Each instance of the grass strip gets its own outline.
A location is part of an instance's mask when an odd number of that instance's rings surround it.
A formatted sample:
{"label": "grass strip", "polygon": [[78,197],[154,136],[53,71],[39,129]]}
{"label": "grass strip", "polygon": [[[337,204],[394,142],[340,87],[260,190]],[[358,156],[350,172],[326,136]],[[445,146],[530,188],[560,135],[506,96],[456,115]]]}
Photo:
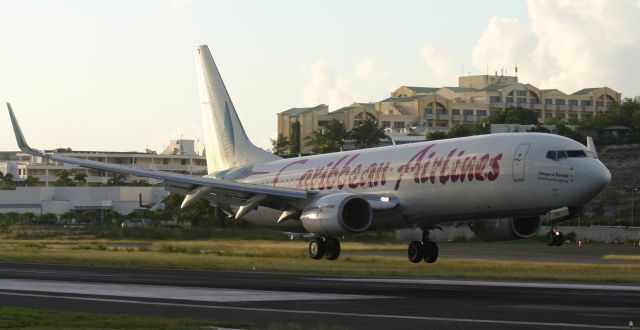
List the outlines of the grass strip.
{"label": "grass strip", "polygon": [[219,328],[254,328],[251,324],[243,322],[235,322],[204,320],[182,319],[172,319],[148,316],[98,313],[53,311],[18,307],[0,307],[0,328],[21,329],[172,329],[198,329],[203,328],[212,329]]}
{"label": "grass strip", "polygon": [[[162,241],[158,242],[116,241],[49,241],[45,240],[29,241],[0,241],[0,261],[60,263],[83,265],[125,266],[250,271],[260,271],[389,276],[411,276],[453,278],[566,281],[620,283],[640,283],[640,264],[607,264],[507,261],[484,259],[464,259],[440,258],[436,264],[413,264],[408,262],[405,257],[360,255],[344,256],[336,261],[312,260],[307,256],[306,245],[299,242],[246,241],[238,240],[208,241]],[[348,242],[342,245],[345,250],[395,250],[405,246],[398,244],[369,244]]]}
{"label": "grass strip", "polygon": [[640,255],[605,255],[602,259],[609,260],[630,261],[640,261]]}

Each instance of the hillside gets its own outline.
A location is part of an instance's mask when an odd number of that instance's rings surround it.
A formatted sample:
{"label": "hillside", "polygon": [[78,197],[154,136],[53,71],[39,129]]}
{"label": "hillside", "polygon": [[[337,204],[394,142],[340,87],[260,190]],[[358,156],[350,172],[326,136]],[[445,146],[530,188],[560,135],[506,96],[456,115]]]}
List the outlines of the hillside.
{"label": "hillside", "polygon": [[592,220],[596,223],[622,225],[631,225],[631,191],[623,189],[626,187],[638,187],[638,191],[634,192],[635,225],[640,225],[640,193],[640,145],[636,144],[631,145],[609,146],[599,152],[599,158],[610,170],[612,177],[610,185],[598,196],[585,206],[584,220]]}

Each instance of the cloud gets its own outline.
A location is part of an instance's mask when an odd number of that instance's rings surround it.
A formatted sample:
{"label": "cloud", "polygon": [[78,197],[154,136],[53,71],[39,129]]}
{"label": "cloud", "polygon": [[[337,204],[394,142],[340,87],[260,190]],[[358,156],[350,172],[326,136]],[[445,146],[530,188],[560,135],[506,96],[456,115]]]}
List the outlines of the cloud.
{"label": "cloud", "polygon": [[495,17],[490,20],[473,50],[472,55],[473,66],[483,71],[488,62],[492,71],[502,67],[511,69],[517,62],[521,81],[531,83],[541,88],[555,88],[571,93],[581,88],[588,87],[608,86],[628,96],[640,95],[637,74],[640,70],[640,37],[637,32],[640,28],[640,7],[637,1],[559,1],[531,0],[527,3],[531,23],[525,24],[515,19]]}
{"label": "cloud", "polygon": [[453,59],[446,53],[442,50],[430,44],[428,44],[422,48],[420,53],[429,71],[429,77],[426,83],[436,86],[450,85],[455,77],[455,73],[453,71]]}
{"label": "cloud", "polygon": [[331,112],[332,111],[355,102],[367,102],[376,100],[387,93],[392,89],[396,87],[396,82],[386,70],[378,70],[375,59],[366,59],[357,64],[353,71],[345,75],[336,75],[325,60],[320,60],[313,64],[307,71],[310,76],[310,81],[303,87],[303,102],[305,106],[314,106],[321,103],[328,104]]}

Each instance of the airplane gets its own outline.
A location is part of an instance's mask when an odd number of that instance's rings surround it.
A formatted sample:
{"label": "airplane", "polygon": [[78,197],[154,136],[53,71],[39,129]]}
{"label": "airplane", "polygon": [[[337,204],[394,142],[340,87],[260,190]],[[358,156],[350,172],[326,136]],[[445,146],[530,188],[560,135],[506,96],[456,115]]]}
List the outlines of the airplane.
{"label": "airplane", "polygon": [[[422,239],[410,242],[407,252],[409,261],[433,263],[438,259],[438,245],[429,239],[429,232],[446,223],[467,224],[478,237],[486,241],[504,241],[530,238],[536,235],[541,226],[540,216],[561,210],[574,214],[607,186],[611,178],[610,172],[598,159],[593,140],[588,137],[587,146],[562,136],[540,133],[519,133],[491,134],[283,159],[254,145],[247,136],[208,47],[204,45],[195,49],[208,175],[200,176],[164,172],[69,157],[30,148],[9,103],[8,110],[18,145],[23,152],[63,163],[161,180],[167,190],[185,195],[181,208],[201,198],[237,219],[310,238],[308,249],[311,259],[337,260],[341,251],[339,238],[374,230],[422,228]],[[564,239],[554,225],[562,219],[554,221],[547,238],[547,245],[561,245]]]}

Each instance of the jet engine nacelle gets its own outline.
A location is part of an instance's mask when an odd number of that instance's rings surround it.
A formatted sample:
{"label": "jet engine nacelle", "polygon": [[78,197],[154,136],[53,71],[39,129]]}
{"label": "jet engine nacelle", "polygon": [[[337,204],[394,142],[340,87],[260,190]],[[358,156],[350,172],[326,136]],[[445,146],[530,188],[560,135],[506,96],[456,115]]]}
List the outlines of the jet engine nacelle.
{"label": "jet engine nacelle", "polygon": [[326,236],[339,236],[356,233],[364,232],[371,226],[373,214],[372,209],[368,201],[354,194],[348,193],[338,193],[318,197],[303,209],[300,219],[305,229],[310,233]]}
{"label": "jet engine nacelle", "polygon": [[491,242],[510,241],[531,238],[537,234],[541,225],[540,217],[536,216],[534,217],[509,218],[493,220],[479,221],[473,222],[469,224],[470,229],[474,232],[477,237],[486,242]]}

